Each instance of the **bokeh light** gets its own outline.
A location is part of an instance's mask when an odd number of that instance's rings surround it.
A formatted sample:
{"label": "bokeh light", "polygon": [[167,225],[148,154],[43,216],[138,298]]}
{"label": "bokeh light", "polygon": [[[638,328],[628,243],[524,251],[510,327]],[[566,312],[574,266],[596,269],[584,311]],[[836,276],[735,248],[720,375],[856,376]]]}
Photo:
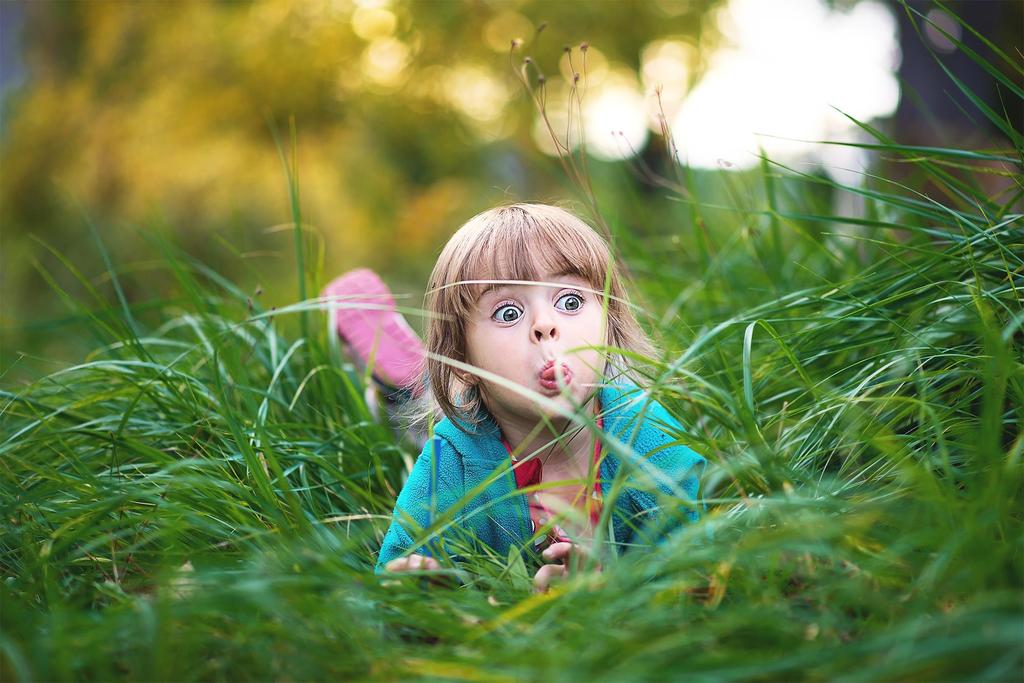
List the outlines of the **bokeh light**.
{"label": "bokeh light", "polygon": [[368,40],[387,37],[393,34],[397,23],[396,17],[391,11],[379,8],[359,7],[352,14],[351,23],[354,33],[361,38]]}
{"label": "bokeh light", "polygon": [[692,71],[691,65],[697,61],[697,50],[693,45],[682,40],[666,39],[653,41],[644,48],[641,57],[641,74],[644,88],[647,98],[647,107],[650,127],[657,132],[661,132],[660,114],[670,119],[675,116],[688,89]]}
{"label": "bokeh light", "polygon": [[686,98],[671,127],[683,159],[696,167],[715,168],[725,162],[735,168],[748,168],[756,164],[759,148],[778,160],[791,160],[807,153],[807,146],[799,140],[840,139],[856,127],[843,113],[862,121],[892,115],[899,101],[899,86],[894,74],[900,60],[895,19],[887,6],[870,1],[857,4],[849,10],[831,9],[821,0],[793,0],[783,3],[765,3],[758,0],[731,0],[721,11],[717,19],[728,45],[711,56],[709,70]]}
{"label": "bokeh light", "polygon": [[[784,3],[767,3],[760,0],[729,0],[713,17],[723,37],[723,46],[705,56],[707,68],[690,90],[700,55],[696,46],[681,37],[666,36],[648,43],[641,52],[639,74],[630,67],[610,64],[604,54],[591,47],[587,55],[587,80],[581,83],[583,106],[582,124],[588,151],[596,158],[608,160],[627,158],[643,149],[650,131],[661,132],[663,114],[670,127],[683,161],[695,167],[745,169],[756,165],[761,151],[782,162],[810,158],[834,167],[834,174],[848,178],[848,164],[858,167],[865,158],[855,151],[834,149],[813,150],[806,140],[854,140],[857,127],[847,116],[863,121],[892,115],[901,95],[895,74],[900,58],[896,22],[891,10],[879,2],[868,0],[847,8],[831,8],[822,0],[790,0]],[[548,117],[563,144],[574,150],[579,134],[567,130],[569,89],[548,86]],[[582,70],[582,54],[576,50],[562,56],[558,67],[566,83]],[[540,119],[533,129],[535,142],[547,155],[560,153]]]}
{"label": "bokeh light", "polygon": [[513,11],[505,11],[498,14],[488,21],[484,28],[483,37],[488,47],[497,52],[508,52],[511,47],[511,41],[515,39],[525,43],[534,37],[534,28],[532,22],[523,15]]}
{"label": "bokeh light", "polygon": [[648,136],[648,130],[644,99],[634,71],[621,67],[611,71],[603,81],[584,101],[584,133],[590,154],[600,159],[611,160],[631,157],[645,146]]}
{"label": "bokeh light", "polygon": [[410,53],[409,47],[401,41],[394,38],[380,38],[372,41],[364,50],[360,63],[363,72],[372,82],[385,86],[397,86],[402,80],[403,71],[409,63]]}

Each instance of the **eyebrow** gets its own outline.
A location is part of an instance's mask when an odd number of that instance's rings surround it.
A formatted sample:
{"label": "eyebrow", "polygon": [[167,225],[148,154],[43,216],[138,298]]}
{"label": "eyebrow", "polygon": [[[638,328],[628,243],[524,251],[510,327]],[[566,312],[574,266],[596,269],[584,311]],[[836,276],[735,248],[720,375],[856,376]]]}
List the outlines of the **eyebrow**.
{"label": "eyebrow", "polygon": [[[500,281],[498,282],[491,282],[484,287],[477,296],[478,301],[492,291],[506,287],[515,285],[517,281]],[[553,275],[552,278],[559,278],[569,276],[577,276],[577,273],[569,270],[565,270]]]}

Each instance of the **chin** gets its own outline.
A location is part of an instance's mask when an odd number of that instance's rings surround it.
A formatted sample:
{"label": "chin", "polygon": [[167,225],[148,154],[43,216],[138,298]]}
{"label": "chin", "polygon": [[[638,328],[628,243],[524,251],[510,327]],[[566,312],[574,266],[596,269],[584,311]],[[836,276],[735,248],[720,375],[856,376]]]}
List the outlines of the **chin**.
{"label": "chin", "polygon": [[559,404],[569,411],[573,410],[578,406],[582,406],[592,396],[592,391],[588,388],[584,389],[579,387],[571,386],[556,395],[549,396],[549,399]]}

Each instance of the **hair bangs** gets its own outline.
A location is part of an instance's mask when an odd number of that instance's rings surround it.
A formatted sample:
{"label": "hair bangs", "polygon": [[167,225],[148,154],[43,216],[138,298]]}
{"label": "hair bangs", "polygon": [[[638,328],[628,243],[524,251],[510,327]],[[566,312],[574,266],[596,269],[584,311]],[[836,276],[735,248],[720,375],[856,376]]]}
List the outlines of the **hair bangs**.
{"label": "hair bangs", "polygon": [[556,221],[547,216],[531,214],[513,207],[507,207],[481,230],[471,247],[463,266],[462,281],[474,283],[466,290],[467,304],[472,305],[485,290],[502,282],[542,282],[565,276],[576,276],[585,280],[599,292],[603,287],[609,255],[607,249],[599,236],[581,220],[567,221],[563,215]]}

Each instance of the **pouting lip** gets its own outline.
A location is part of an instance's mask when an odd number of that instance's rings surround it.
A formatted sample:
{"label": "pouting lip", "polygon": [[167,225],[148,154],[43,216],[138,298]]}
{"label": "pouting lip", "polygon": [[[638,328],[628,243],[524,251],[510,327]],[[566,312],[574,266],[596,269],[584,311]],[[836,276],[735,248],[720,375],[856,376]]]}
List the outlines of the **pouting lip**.
{"label": "pouting lip", "polygon": [[[537,373],[538,380],[542,387],[550,390],[557,388],[559,384],[556,372],[552,369],[555,367],[555,361],[548,361]],[[572,381],[573,373],[572,369],[565,362],[559,362],[558,366],[563,384],[568,384]]]}
{"label": "pouting lip", "polygon": [[[553,360],[548,360],[538,371],[538,377],[549,371],[554,367],[556,362]],[[564,372],[571,372],[571,370],[568,366],[568,364],[563,361],[558,363],[559,368]]]}

